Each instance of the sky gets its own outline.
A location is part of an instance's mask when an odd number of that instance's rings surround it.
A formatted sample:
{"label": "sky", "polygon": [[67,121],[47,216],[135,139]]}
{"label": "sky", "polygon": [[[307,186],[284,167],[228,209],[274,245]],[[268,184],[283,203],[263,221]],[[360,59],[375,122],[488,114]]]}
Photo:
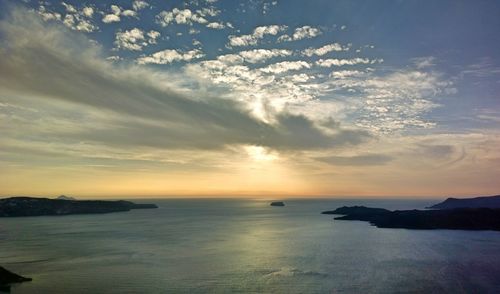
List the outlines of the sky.
{"label": "sky", "polygon": [[500,194],[500,1],[407,1],[256,0],[246,1],[202,0],[180,1],[125,0],[97,1],[0,1],[0,196],[26,195],[47,196],[68,195],[91,198],[140,197],[436,197]]}

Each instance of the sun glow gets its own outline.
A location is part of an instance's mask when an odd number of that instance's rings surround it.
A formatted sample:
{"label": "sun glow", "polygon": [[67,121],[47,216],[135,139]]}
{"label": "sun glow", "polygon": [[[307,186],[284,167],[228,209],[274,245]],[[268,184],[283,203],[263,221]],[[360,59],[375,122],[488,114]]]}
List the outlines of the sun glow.
{"label": "sun glow", "polygon": [[279,159],[279,157],[277,153],[272,151],[267,148],[260,146],[253,145],[249,145],[244,147],[245,151],[247,152],[251,159],[258,162],[261,161],[274,161],[278,159]]}

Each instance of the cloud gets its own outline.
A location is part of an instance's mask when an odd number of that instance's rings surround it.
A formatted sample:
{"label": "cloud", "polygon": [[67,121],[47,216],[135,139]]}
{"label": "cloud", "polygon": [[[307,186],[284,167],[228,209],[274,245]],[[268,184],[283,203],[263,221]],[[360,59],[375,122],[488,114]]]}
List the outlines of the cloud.
{"label": "cloud", "polygon": [[308,48],[302,51],[302,54],[309,57],[314,56],[312,55],[322,56],[330,52],[335,51],[347,51],[349,50],[349,46],[342,46],[341,44],[337,43],[333,43],[321,47],[319,48]]}
{"label": "cloud", "polygon": [[125,9],[117,5],[111,5],[110,7],[111,13],[107,14],[106,13],[102,19],[103,22],[106,23],[120,22],[121,20],[120,16],[133,17],[137,18],[138,14],[137,15],[137,10]]}
{"label": "cloud", "polygon": [[244,62],[244,58],[239,54],[228,54],[224,55],[221,55],[217,57],[217,60],[225,65],[231,65],[240,64]]}
{"label": "cloud", "polygon": [[455,151],[455,150],[454,146],[450,145],[432,145],[418,144],[419,153],[428,158],[436,159],[440,159],[440,160],[449,158]]}
{"label": "cloud", "polygon": [[412,60],[414,63],[417,69],[421,69],[434,66],[435,64],[435,57],[429,56],[427,57],[423,57],[413,58]]}
{"label": "cloud", "polygon": [[490,78],[494,78],[500,76],[500,66],[498,66],[495,60],[490,57],[482,57],[478,62],[468,65],[465,69],[461,71],[460,76],[462,77],[467,76],[479,79]]}
{"label": "cloud", "polygon": [[214,29],[224,29],[226,26],[221,22],[211,22],[206,25],[206,27]]}
{"label": "cloud", "polygon": [[138,11],[148,7],[150,5],[145,1],[139,0],[135,0],[132,5],[133,9],[136,11]]}
{"label": "cloud", "polygon": [[[208,60],[186,66],[188,73],[228,89],[245,103],[254,116],[268,122],[273,122],[273,111],[289,111],[295,114],[305,115],[317,123],[332,116],[348,121],[354,125],[382,135],[414,129],[435,127],[435,122],[425,118],[425,114],[440,105],[433,100],[438,93],[446,94],[454,92],[450,82],[437,72],[411,69],[401,70],[385,67],[382,72],[373,68],[384,61],[379,58],[354,57],[350,58],[326,58],[312,62],[304,60],[286,60],[255,68],[254,64],[267,61],[272,58],[292,56],[294,51],[278,51],[286,49],[254,49],[220,56],[212,60]],[[306,53],[321,56],[335,50],[347,50],[351,47],[332,43],[318,48],[308,48]],[[328,74],[324,75],[324,68],[336,68]],[[342,69],[348,66],[353,68]],[[330,97],[335,97],[333,102]]]}
{"label": "cloud", "polygon": [[[268,147],[276,149],[296,149],[327,148],[361,143],[370,137],[366,132],[350,129],[336,128],[327,133],[316,127],[315,123],[305,117],[284,112],[276,113],[274,123],[270,124],[257,119],[248,113],[240,103],[212,96],[180,87],[175,76],[166,72],[156,72],[140,66],[128,66],[115,67],[101,57],[101,52],[87,38],[69,33],[56,27],[45,27],[34,14],[22,9],[14,9],[11,18],[2,21],[0,27],[4,40],[0,54],[0,87],[7,97],[22,97],[36,104],[43,104],[47,107],[62,107],[66,105],[81,105],[69,108],[76,112],[66,119],[75,122],[67,127],[41,126],[45,131],[31,140],[45,140],[49,138],[55,142],[81,141],[123,148],[134,146],[148,146],[154,148],[179,149],[200,148],[223,148],[228,145],[251,145]],[[156,57],[167,62],[178,58],[173,51],[166,51]],[[8,131],[17,133],[23,130],[16,128]],[[183,58],[186,54],[175,51]]]}
{"label": "cloud", "polygon": [[476,115],[476,119],[477,119],[484,123],[491,123],[496,124],[500,123],[500,110],[489,109],[487,108],[485,109],[479,109],[478,112],[480,112]]}
{"label": "cloud", "polygon": [[66,11],[66,12],[71,13],[77,13],[77,11],[74,6],[71,5],[64,2],[61,2],[61,4],[65,7]]}
{"label": "cloud", "polygon": [[[228,90],[227,95],[238,97],[238,101],[243,102],[252,114],[260,119],[270,122],[275,120],[274,113],[291,109],[295,113],[307,114],[311,119],[316,119],[316,113],[305,111],[297,111],[296,104],[304,104],[320,97],[329,90],[329,85],[324,83],[324,79],[317,78],[313,72],[307,74],[299,70],[313,71],[312,65],[304,61],[287,61],[274,63],[261,67],[251,68],[244,63],[255,64],[250,62],[263,62],[269,60],[270,56],[286,55],[292,52],[282,52],[265,49],[256,49],[254,50],[242,51],[236,54],[228,54],[219,56],[215,59],[202,61],[196,64],[187,64],[185,70],[188,76],[192,76]],[[338,114],[328,113],[329,116]],[[322,107],[323,110],[328,108]]]}
{"label": "cloud", "polygon": [[364,154],[366,155],[348,156],[331,156],[319,157],[315,158],[316,160],[327,163],[332,165],[343,166],[369,166],[384,165],[394,159],[390,156],[379,154]]}
{"label": "cloud", "polygon": [[268,73],[278,74],[286,72],[292,70],[299,70],[305,68],[310,68],[310,64],[305,61],[285,61],[277,63],[268,65],[269,66],[259,69],[263,72]]}
{"label": "cloud", "polygon": [[281,49],[254,49],[252,50],[242,51],[237,54],[244,58],[247,62],[251,63],[255,63],[262,62],[275,57],[283,57],[292,55],[293,52],[291,50]]}
{"label": "cloud", "polygon": [[122,8],[116,5],[111,5],[110,8],[113,14],[115,15],[119,15],[121,13],[122,9]]}
{"label": "cloud", "polygon": [[214,17],[220,14],[221,11],[213,7],[205,7],[203,8],[195,11],[201,16],[204,17],[211,16],[209,17]]}
{"label": "cloud", "polygon": [[[378,133],[390,133],[411,128],[431,128],[435,126],[434,122],[423,119],[422,115],[439,106],[431,99],[437,95],[449,93],[453,86],[452,82],[444,79],[441,74],[434,72],[426,72],[409,69],[391,71],[381,75],[375,75],[372,71],[356,72],[348,72],[344,71],[332,72],[331,89],[332,93],[339,93],[352,92],[363,99],[363,104],[357,111],[357,125],[371,130]],[[362,61],[367,64],[367,59]]]}
{"label": "cloud", "polygon": [[202,51],[198,49],[194,49],[186,52],[182,52],[178,50],[172,49],[167,49],[165,50],[156,52],[148,56],[143,56],[138,58],[137,61],[140,64],[168,64],[177,61],[189,61],[201,58],[205,56]]}
{"label": "cloud", "polygon": [[90,18],[92,17],[94,13],[94,9],[91,7],[84,7],[82,10],[83,15]]}
{"label": "cloud", "polygon": [[373,59],[371,60],[367,58],[354,58],[350,59],[321,59],[316,62],[316,64],[322,67],[342,66],[347,65],[368,64],[382,63],[384,61],[381,59]]}
{"label": "cloud", "polygon": [[329,77],[336,79],[343,79],[351,77],[361,77],[366,75],[367,73],[363,71],[355,70],[343,70],[339,71],[332,71],[329,75]]}
{"label": "cloud", "polygon": [[161,11],[156,17],[157,23],[164,27],[165,27],[172,23],[192,25],[194,23],[205,24],[209,22],[201,15],[188,9],[181,9],[175,8],[171,11]]}
{"label": "cloud", "polygon": [[40,7],[39,5],[38,11],[37,11],[44,21],[59,20],[60,22],[61,18],[61,14],[56,12],[50,12],[46,10],[45,6],[41,5]]}
{"label": "cloud", "polygon": [[192,45],[194,46],[201,47],[202,45],[202,44],[199,40],[193,39],[192,41]]}
{"label": "cloud", "polygon": [[149,39],[148,38],[148,43],[152,44],[156,44],[157,42],[157,38],[159,38],[161,34],[157,31],[152,30],[148,32],[147,35]]}
{"label": "cloud", "polygon": [[263,39],[265,35],[276,35],[280,32],[286,29],[287,27],[283,25],[271,25],[267,26],[259,26],[254,29],[252,34],[236,36],[231,34],[228,38],[229,40],[229,45],[235,47],[255,45],[257,44],[259,40]]}
{"label": "cloud", "polygon": [[102,22],[106,23],[119,22],[121,20],[119,16],[119,15],[112,14],[108,14],[106,15],[102,18]]}
{"label": "cloud", "polygon": [[276,6],[278,3],[278,1],[273,1],[269,2],[264,2],[263,5],[262,12],[264,15],[268,13],[270,11],[271,7],[272,6]]}
{"label": "cloud", "polygon": [[67,27],[73,30],[87,33],[96,31],[98,27],[92,23],[93,9],[92,7],[83,7],[80,11],[72,5],[63,2],[61,3],[65,8],[66,13],[63,18],[60,13],[47,11],[46,6],[40,5],[37,11],[44,21],[60,21]]}
{"label": "cloud", "polygon": [[160,35],[160,33],[156,31],[150,31],[145,34],[141,29],[137,28],[132,28],[134,29],[123,31],[125,32],[118,31],[116,34],[114,43],[117,48],[130,50],[135,51],[140,51],[145,46],[149,44],[156,44],[156,40]]}
{"label": "cloud", "polygon": [[288,35],[283,35],[278,38],[278,42],[282,42],[295,41],[299,40],[312,38],[320,35],[323,33],[318,28],[310,27],[312,26],[307,26],[300,27],[295,29],[294,32],[291,37]]}
{"label": "cloud", "polygon": [[102,22],[107,23],[118,22],[122,19],[120,19],[120,15],[122,11],[122,8],[116,5],[111,5],[110,7],[111,13],[109,14],[104,15],[103,19],[102,17]]}
{"label": "cloud", "polygon": [[131,17],[137,17],[137,13],[136,11],[127,9],[128,10],[124,10],[121,14],[124,16]]}
{"label": "cloud", "polygon": [[123,59],[123,58],[119,56],[113,55],[114,56],[110,56],[105,59],[107,60],[115,62],[113,61],[119,61]]}

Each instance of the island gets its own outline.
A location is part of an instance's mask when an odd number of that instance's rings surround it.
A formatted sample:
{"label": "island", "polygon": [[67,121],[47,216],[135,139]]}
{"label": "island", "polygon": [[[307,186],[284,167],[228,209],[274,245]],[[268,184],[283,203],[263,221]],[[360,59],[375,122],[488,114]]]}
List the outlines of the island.
{"label": "island", "polygon": [[276,202],[272,202],[271,201],[270,206],[285,206],[284,202],[280,201],[274,201]]}
{"label": "island", "polygon": [[463,199],[455,198],[449,198],[442,202],[429,207],[431,209],[445,209],[468,208],[500,208],[500,194],[495,196],[486,196],[471,198],[461,198]]}
{"label": "island", "polygon": [[116,212],[122,212],[129,211],[133,209],[148,209],[159,208],[154,204],[137,204],[129,201],[119,200],[115,201],[95,200],[71,200],[55,199],[31,197],[12,197],[10,198],[0,199],[0,217],[13,217],[36,216],[52,216],[61,215],[84,214],[98,214]]}
{"label": "island", "polygon": [[61,195],[56,198],[58,200],[77,200],[73,197],[72,197],[64,195]]}
{"label": "island", "polygon": [[16,283],[20,283],[29,281],[33,281],[32,280],[31,278],[24,277],[11,272],[8,270],[0,266],[0,291],[10,292],[10,284]]}
{"label": "island", "polygon": [[366,221],[379,228],[394,228],[417,229],[445,229],[468,230],[491,230],[500,231],[500,209],[492,208],[465,208],[453,209],[431,210],[400,210],[392,211],[380,208],[372,208],[361,206],[356,206],[348,207],[344,206],[332,211],[324,211],[323,214],[329,214],[342,215],[333,219],[338,220],[351,220]]}

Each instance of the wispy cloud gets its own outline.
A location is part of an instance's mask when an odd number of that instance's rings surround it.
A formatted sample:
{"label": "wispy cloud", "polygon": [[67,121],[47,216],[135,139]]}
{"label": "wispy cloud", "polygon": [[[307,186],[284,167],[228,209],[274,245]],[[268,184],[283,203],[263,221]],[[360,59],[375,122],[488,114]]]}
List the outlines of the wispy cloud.
{"label": "wispy cloud", "polygon": [[391,161],[392,157],[386,155],[376,154],[364,154],[366,155],[346,156],[331,156],[315,158],[318,160],[332,165],[349,166],[372,166],[383,165]]}
{"label": "wispy cloud", "polygon": [[429,57],[423,57],[413,58],[412,60],[414,63],[417,69],[421,69],[431,67],[435,65],[436,58],[431,56],[427,56]]}

